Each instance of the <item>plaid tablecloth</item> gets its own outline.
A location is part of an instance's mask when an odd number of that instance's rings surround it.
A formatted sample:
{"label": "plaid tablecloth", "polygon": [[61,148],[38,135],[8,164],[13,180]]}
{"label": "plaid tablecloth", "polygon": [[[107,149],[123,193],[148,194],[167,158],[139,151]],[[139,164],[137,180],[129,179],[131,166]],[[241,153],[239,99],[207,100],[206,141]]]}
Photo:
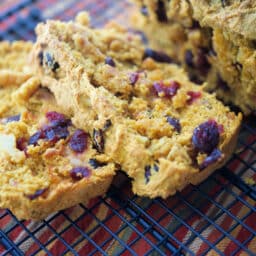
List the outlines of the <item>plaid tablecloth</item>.
{"label": "plaid tablecloth", "polygon": [[[189,187],[179,194],[167,200],[150,200],[143,198],[134,197],[130,191],[129,183],[125,182],[120,184],[120,176],[118,179],[117,184],[105,197],[92,200],[89,206],[80,205],[53,215],[42,222],[24,221],[20,222],[7,210],[0,210],[0,255],[7,255],[43,255],[47,254],[58,255],[76,255],[106,255],[181,255],[182,250],[187,255],[221,255],[256,255],[256,239],[255,235],[256,225],[255,201],[248,193],[255,192],[238,186],[247,186],[245,183],[241,183],[245,177],[256,177],[254,168],[256,132],[250,125],[245,127],[241,135],[237,153],[232,161],[225,167],[232,171],[229,182],[229,177],[221,175],[225,170],[209,179],[198,187]],[[14,40],[19,39],[34,39],[33,29],[37,22],[52,18],[66,20],[73,18],[80,10],[88,10],[92,18],[92,25],[100,26],[113,18],[121,23],[126,24],[135,8],[126,1],[110,0],[86,0],[82,1],[70,0],[63,1],[49,0],[24,0],[20,1],[9,0],[0,2],[0,39]],[[234,185],[239,175],[238,185]]]}

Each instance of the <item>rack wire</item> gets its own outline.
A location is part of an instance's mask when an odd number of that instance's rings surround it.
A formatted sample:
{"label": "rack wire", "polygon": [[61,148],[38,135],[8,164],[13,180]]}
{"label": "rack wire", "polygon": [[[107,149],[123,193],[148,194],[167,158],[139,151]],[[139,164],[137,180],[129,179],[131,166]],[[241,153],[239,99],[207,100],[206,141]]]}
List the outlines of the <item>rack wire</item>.
{"label": "rack wire", "polygon": [[[25,221],[20,221],[8,210],[0,210],[0,255],[129,255],[256,255],[256,201],[256,186],[247,184],[246,179],[250,177],[256,179],[256,133],[255,116],[244,121],[240,134],[236,151],[225,167],[211,175],[208,179],[198,186],[188,186],[185,190],[166,200],[158,199],[151,200],[135,196],[131,193],[130,184],[127,177],[123,174],[119,174],[106,196],[92,200],[87,207],[82,204],[67,210],[56,213],[41,222]],[[96,1],[56,1],[24,0],[22,1],[2,1],[0,12],[0,40],[15,40],[19,39],[34,40],[35,36],[33,31],[37,23],[49,18],[55,18],[65,20],[72,18],[78,11],[87,10],[91,13],[93,25],[98,26],[102,24],[112,17],[119,16],[124,8],[131,8],[130,4],[125,1],[100,0]]]}

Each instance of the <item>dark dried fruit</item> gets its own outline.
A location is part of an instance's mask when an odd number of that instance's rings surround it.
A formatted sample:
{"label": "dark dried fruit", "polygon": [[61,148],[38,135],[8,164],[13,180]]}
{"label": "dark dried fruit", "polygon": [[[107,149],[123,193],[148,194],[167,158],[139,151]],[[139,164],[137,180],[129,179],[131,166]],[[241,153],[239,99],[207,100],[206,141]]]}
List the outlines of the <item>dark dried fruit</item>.
{"label": "dark dried fruit", "polygon": [[160,171],[159,170],[159,166],[155,164],[154,163],[153,167],[156,172]]}
{"label": "dark dried fruit", "polygon": [[67,138],[69,135],[68,127],[65,125],[63,126],[58,124],[56,125],[51,125],[44,127],[42,131],[44,134],[44,138],[49,141],[53,142],[57,142],[58,140]]}
{"label": "dark dried fruit", "polygon": [[206,168],[210,165],[221,159],[223,155],[221,151],[218,149],[214,149],[210,155],[205,158],[203,162],[199,167],[200,170],[202,170]]}
{"label": "dark dried fruit", "polygon": [[107,56],[105,59],[105,64],[107,64],[113,67],[117,66],[116,65],[114,61],[111,57]]}
{"label": "dark dried fruit", "polygon": [[49,122],[57,122],[66,120],[65,116],[62,114],[55,111],[51,111],[46,113],[46,118],[47,118]]}
{"label": "dark dried fruit", "polygon": [[79,166],[81,167],[74,167],[70,172],[70,177],[71,175],[72,179],[77,180],[81,180],[82,178],[86,178],[90,177],[91,173],[91,170],[87,167],[83,167]]}
{"label": "dark dried fruit", "polygon": [[79,129],[74,132],[74,133],[71,137],[69,143],[69,147],[74,151],[78,153],[82,153],[87,148],[88,138],[88,134],[86,133],[82,130]]}
{"label": "dark dried fruit", "polygon": [[218,75],[217,78],[217,86],[224,91],[230,91],[230,89],[227,83],[222,79],[220,75]]}
{"label": "dark dried fruit", "polygon": [[129,79],[131,85],[135,85],[139,78],[139,73],[138,72],[134,72],[130,74]]}
{"label": "dark dried fruit", "polygon": [[193,56],[194,58],[192,51],[188,50],[185,52],[185,61],[188,67],[194,67]]}
{"label": "dark dried fruit", "polygon": [[35,192],[34,194],[29,194],[25,196],[31,200],[33,200],[37,198],[43,194],[47,189],[48,188],[43,188],[45,189],[40,189]]}
{"label": "dark dried fruit", "polygon": [[209,154],[216,148],[219,143],[219,139],[220,137],[218,125],[216,121],[214,120],[209,120],[197,126],[194,130],[192,138],[192,142],[196,150],[197,150],[202,153],[206,153]]}
{"label": "dark dried fruit", "polygon": [[47,52],[44,57],[45,63],[54,73],[60,66],[58,62],[56,62],[51,54]]}
{"label": "dark dried fruit", "polygon": [[159,95],[163,94],[163,96],[167,97],[171,97],[175,96],[177,92],[180,87],[180,85],[179,83],[175,81],[171,81],[169,85],[165,85],[163,82],[155,82],[153,83],[153,87],[157,94]]}
{"label": "dark dried fruit", "polygon": [[94,129],[93,132],[93,143],[94,147],[99,153],[103,153],[104,149],[104,135],[102,130],[100,129],[98,130]]}
{"label": "dark dried fruit", "polygon": [[28,143],[28,145],[35,145],[33,146],[37,145],[38,140],[44,138],[43,133],[40,131],[39,131],[35,133],[29,138]]}
{"label": "dark dried fruit", "polygon": [[167,22],[168,20],[166,13],[164,2],[162,0],[158,0],[156,14],[159,22]]}
{"label": "dark dried fruit", "polygon": [[179,133],[181,132],[181,126],[179,120],[175,118],[173,118],[169,116],[167,118],[167,122],[172,126],[173,126],[175,130]]}
{"label": "dark dried fruit", "polygon": [[103,130],[106,131],[112,124],[111,120],[109,119],[107,119],[104,125]]}
{"label": "dark dried fruit", "polygon": [[200,48],[198,51],[198,53],[197,57],[196,62],[195,64],[199,71],[202,75],[206,75],[208,72],[211,66],[209,62],[208,61],[207,56],[208,50],[204,48]]}
{"label": "dark dried fruit", "polygon": [[106,163],[99,162],[98,160],[94,159],[89,159],[89,163],[93,168],[97,169],[98,168],[106,165]]}
{"label": "dark dried fruit", "polygon": [[152,166],[149,165],[145,166],[145,180],[146,184],[149,182],[151,174],[151,167]]}
{"label": "dark dried fruit", "polygon": [[43,66],[43,53],[41,50],[38,55],[39,62],[40,66]]}
{"label": "dark dried fruit", "polygon": [[140,9],[141,14],[145,16],[148,16],[148,10],[146,6],[142,6]]}
{"label": "dark dried fruit", "polygon": [[170,57],[166,54],[162,52],[156,51],[149,48],[146,48],[145,50],[143,59],[145,59],[149,57],[158,62],[165,63],[172,63],[173,61],[171,57]]}
{"label": "dark dried fruit", "polygon": [[189,105],[196,101],[197,99],[201,98],[202,94],[200,91],[188,91],[187,94],[189,96],[189,100],[188,98],[187,102]]}
{"label": "dark dried fruit", "polygon": [[16,142],[16,145],[17,149],[21,150],[19,151],[24,151],[26,149],[26,145],[27,143],[25,138],[23,137],[19,138],[18,138]]}
{"label": "dark dried fruit", "polygon": [[11,122],[16,122],[20,121],[20,116],[21,118],[20,114],[12,116],[6,118],[6,123]]}

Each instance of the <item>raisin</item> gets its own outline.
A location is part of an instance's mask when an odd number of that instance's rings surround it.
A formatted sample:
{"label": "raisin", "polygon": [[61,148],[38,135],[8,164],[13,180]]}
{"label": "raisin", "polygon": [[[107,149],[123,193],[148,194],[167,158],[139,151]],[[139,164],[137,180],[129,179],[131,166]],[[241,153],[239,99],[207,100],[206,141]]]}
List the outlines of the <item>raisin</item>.
{"label": "raisin", "polygon": [[220,137],[218,125],[216,121],[214,120],[209,120],[197,126],[194,130],[192,138],[192,142],[195,148],[196,149],[200,152],[209,154],[216,148],[219,143],[219,139]]}
{"label": "raisin", "polygon": [[93,143],[94,147],[99,153],[103,153],[104,149],[104,139],[103,132],[100,128],[99,130],[94,129],[93,132]]}
{"label": "raisin", "polygon": [[89,163],[93,168],[97,169],[98,168],[106,165],[106,163],[99,162],[98,160],[94,159],[89,159]]}
{"label": "raisin", "polygon": [[17,149],[21,150],[19,151],[24,151],[26,148],[26,139],[23,137],[19,138],[18,138],[16,142],[16,145]]}
{"label": "raisin", "polygon": [[69,143],[69,147],[74,151],[78,153],[82,153],[87,148],[88,138],[88,134],[86,133],[82,130],[79,129],[74,132],[74,133],[71,137]]}
{"label": "raisin", "polygon": [[139,78],[139,73],[138,72],[134,72],[129,75],[129,80],[131,85],[135,85]]}
{"label": "raisin", "polygon": [[105,64],[109,65],[113,67],[117,66],[116,65],[114,61],[111,57],[107,56],[105,59]]}
{"label": "raisin", "polygon": [[21,118],[20,114],[12,116],[6,118],[6,123],[12,122],[16,122],[20,121],[20,116]]}
{"label": "raisin", "polygon": [[156,14],[159,22],[167,22],[168,20],[166,13],[164,2],[162,0],[158,0]]}
{"label": "raisin", "polygon": [[167,122],[174,127],[174,128],[179,134],[181,131],[181,126],[179,120],[175,118],[173,118],[169,116],[167,118]]}
{"label": "raisin", "polygon": [[145,166],[145,180],[146,184],[149,182],[151,174],[151,167],[152,166],[149,165]]}
{"label": "raisin", "polygon": [[210,155],[205,158],[203,162],[199,167],[200,170],[202,170],[206,168],[210,165],[221,159],[223,155],[221,151],[218,149],[214,149]]}
{"label": "raisin", "polygon": [[35,192],[34,194],[29,194],[25,196],[31,200],[33,200],[42,195],[47,189],[48,188],[43,188],[45,189],[40,189]]}
{"label": "raisin", "polygon": [[144,59],[149,57],[158,62],[163,63],[172,63],[173,61],[171,57],[170,57],[166,54],[162,52],[156,51],[149,48],[146,48],[144,52],[144,56],[143,57]]}
{"label": "raisin", "polygon": [[80,167],[74,167],[70,172],[70,177],[71,175],[72,179],[77,180],[81,180],[82,178],[86,178],[90,177],[91,173],[91,171],[88,167],[84,167],[78,166]]}

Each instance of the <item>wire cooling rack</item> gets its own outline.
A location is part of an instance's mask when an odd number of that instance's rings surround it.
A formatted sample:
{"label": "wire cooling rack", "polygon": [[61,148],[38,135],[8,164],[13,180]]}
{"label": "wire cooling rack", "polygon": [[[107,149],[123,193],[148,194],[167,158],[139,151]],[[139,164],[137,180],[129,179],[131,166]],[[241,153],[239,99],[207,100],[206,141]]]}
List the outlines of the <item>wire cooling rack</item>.
{"label": "wire cooling rack", "polygon": [[[207,255],[256,255],[256,185],[250,185],[245,181],[250,177],[256,180],[256,131],[255,118],[251,117],[244,121],[241,131],[236,152],[224,168],[216,172],[204,182],[198,186],[188,186],[185,190],[166,200],[158,199],[151,200],[135,196],[131,193],[130,184],[125,174],[119,174],[106,196],[92,200],[87,207],[81,204],[75,207],[55,214],[40,222],[26,221],[18,221],[14,215],[8,210],[0,210],[0,255]],[[73,0],[61,1],[48,0],[38,1],[34,0],[9,1],[1,1],[0,10],[0,40],[35,39],[33,30],[37,23],[46,19],[51,18],[66,20],[72,18],[78,11],[87,10],[91,13],[93,25],[98,26],[113,17],[121,16],[124,21],[124,10],[133,8],[125,1],[100,0],[96,1],[77,1]]]}

